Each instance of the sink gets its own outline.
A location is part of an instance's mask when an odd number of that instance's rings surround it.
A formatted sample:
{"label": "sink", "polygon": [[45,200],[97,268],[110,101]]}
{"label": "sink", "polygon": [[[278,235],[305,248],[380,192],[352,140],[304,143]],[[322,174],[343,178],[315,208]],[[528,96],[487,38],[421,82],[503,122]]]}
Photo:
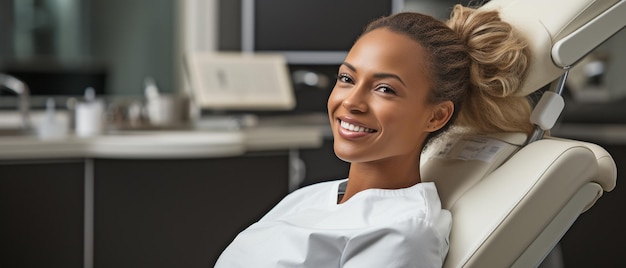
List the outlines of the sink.
{"label": "sink", "polygon": [[[29,137],[38,136],[38,128],[42,126],[40,124],[47,114],[42,110],[34,110],[30,112],[31,126],[29,129],[25,129],[19,112],[11,111],[0,111],[0,137],[10,137],[27,136]],[[55,114],[55,120],[59,125],[61,127],[65,128],[69,123],[69,118],[66,111],[57,111]]]}
{"label": "sink", "polygon": [[0,137],[13,136],[31,136],[36,133],[32,130],[28,130],[24,129],[20,114],[16,111],[0,111]]}

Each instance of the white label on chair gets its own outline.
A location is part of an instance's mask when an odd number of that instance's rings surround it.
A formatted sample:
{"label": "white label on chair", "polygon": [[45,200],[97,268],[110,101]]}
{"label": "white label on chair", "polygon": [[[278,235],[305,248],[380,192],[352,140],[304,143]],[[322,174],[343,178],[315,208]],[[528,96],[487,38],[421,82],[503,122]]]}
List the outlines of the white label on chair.
{"label": "white label on chair", "polygon": [[446,143],[441,150],[433,156],[436,157],[450,159],[471,160],[475,160],[487,162],[492,162],[499,151],[506,146],[506,143],[498,140],[481,137],[467,137],[460,140],[455,144],[451,143]]}

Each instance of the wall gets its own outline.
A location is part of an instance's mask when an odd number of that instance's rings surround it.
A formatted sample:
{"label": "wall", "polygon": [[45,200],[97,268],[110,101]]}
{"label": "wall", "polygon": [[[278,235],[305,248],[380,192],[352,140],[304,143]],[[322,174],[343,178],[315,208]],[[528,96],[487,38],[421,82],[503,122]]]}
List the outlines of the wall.
{"label": "wall", "polygon": [[177,41],[175,37],[177,6],[176,1],[168,0],[91,0],[90,9],[92,30],[91,45],[94,57],[105,60],[110,68],[109,90],[110,94],[119,95],[143,95],[143,81],[146,76],[153,76],[162,91],[169,92],[177,90],[177,82],[176,71],[180,66],[182,59],[175,58],[175,49]]}
{"label": "wall", "polygon": [[[166,92],[178,90],[180,82],[180,74],[182,59],[178,53],[180,38],[177,29],[179,25],[178,12],[181,1],[167,0],[72,0],[66,1],[43,0],[39,1],[0,1],[0,40],[9,40],[0,44],[0,71],[17,70],[43,70],[46,74],[69,70],[73,72],[103,66],[108,76],[104,91],[113,95],[143,95],[143,81],[146,76],[154,77],[161,89]],[[58,95],[55,90],[46,89],[37,92],[50,92],[49,95]],[[83,87],[77,91],[82,94]]]}

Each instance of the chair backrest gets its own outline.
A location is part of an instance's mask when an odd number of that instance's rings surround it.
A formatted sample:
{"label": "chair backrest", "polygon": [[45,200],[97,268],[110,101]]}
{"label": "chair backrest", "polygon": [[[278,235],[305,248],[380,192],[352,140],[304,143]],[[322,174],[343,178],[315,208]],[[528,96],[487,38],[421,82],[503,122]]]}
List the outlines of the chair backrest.
{"label": "chair backrest", "polygon": [[541,262],[579,215],[590,207],[606,191],[611,191],[615,186],[617,176],[615,163],[606,150],[594,144],[557,138],[546,138],[524,146],[519,145],[521,138],[517,135],[499,137],[493,136],[453,136],[444,138],[426,151],[429,155],[422,165],[423,181],[433,181],[437,184],[443,207],[450,210],[453,216],[453,224],[450,239],[450,249],[444,267],[516,267],[533,267]]}
{"label": "chair backrest", "polygon": [[[588,210],[602,194],[612,190],[616,185],[617,173],[615,162],[607,151],[592,143],[542,136],[536,141],[528,140],[524,133],[501,133],[485,135],[471,135],[451,132],[427,148],[422,158],[421,168],[423,181],[435,181],[444,207],[452,212],[453,218],[449,252],[444,267],[537,267],[582,212]],[[551,83],[562,83],[567,74],[566,70],[625,25],[626,0],[550,0],[492,0],[480,8],[499,10],[502,19],[510,23],[531,42],[530,47],[533,55],[529,73],[523,85],[523,94],[528,95]],[[552,125],[548,124],[540,128],[547,131]],[[555,111],[555,109],[543,109],[542,113]],[[561,111],[556,109],[554,121]]]}

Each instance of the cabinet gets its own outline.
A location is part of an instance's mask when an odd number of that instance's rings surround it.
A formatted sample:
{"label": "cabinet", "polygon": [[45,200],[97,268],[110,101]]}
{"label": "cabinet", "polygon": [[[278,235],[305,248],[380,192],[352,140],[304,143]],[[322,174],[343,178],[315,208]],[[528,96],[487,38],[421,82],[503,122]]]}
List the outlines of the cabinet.
{"label": "cabinet", "polygon": [[93,174],[93,267],[212,267],[221,252],[239,232],[264,214],[287,193],[289,176],[289,155],[287,151],[260,152],[236,157],[175,159],[87,159],[44,161],[0,161],[0,267],[84,267],[85,174]]}
{"label": "cabinet", "polygon": [[0,161],[0,267],[60,267],[67,268],[83,266],[83,217],[84,213],[83,198],[83,190],[84,164],[81,159],[68,159],[49,161],[33,160],[23,161]]}
{"label": "cabinet", "polygon": [[96,159],[94,164],[95,186],[94,267],[212,267],[220,254],[237,233],[259,218],[287,193],[288,171],[288,153],[275,152],[230,158],[159,160],[134,160]]}

